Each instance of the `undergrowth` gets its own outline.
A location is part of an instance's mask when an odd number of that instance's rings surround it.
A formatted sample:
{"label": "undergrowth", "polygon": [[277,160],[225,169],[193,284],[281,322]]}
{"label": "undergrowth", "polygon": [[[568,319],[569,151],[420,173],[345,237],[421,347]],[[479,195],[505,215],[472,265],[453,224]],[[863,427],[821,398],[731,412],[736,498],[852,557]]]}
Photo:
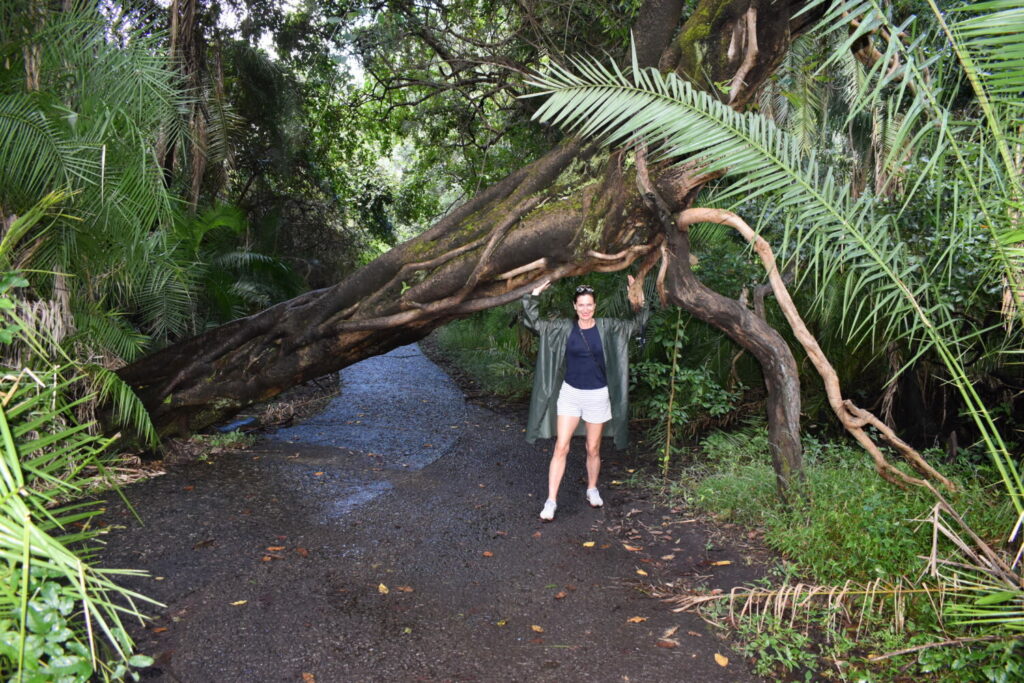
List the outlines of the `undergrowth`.
{"label": "undergrowth", "polygon": [[517,314],[522,305],[516,302],[506,306],[486,310],[466,319],[452,322],[437,331],[435,335],[440,351],[453,362],[479,382],[484,391],[501,396],[521,398],[529,395],[532,386],[533,368],[525,359],[532,357],[533,338],[519,323]]}
{"label": "undergrowth", "polygon": [[[916,680],[965,681],[1010,681],[1024,678],[1024,646],[1017,640],[986,640],[984,633],[953,626],[942,618],[943,591],[921,575],[932,546],[931,527],[926,519],[935,500],[921,489],[901,490],[879,478],[865,454],[854,446],[804,437],[807,503],[787,508],[778,501],[766,433],[758,427],[731,433],[714,433],[702,441],[699,458],[680,468],[669,481],[653,482],[677,505],[680,499],[713,515],[717,520],[763,529],[765,542],[784,559],[772,585],[867,586],[862,597],[849,598],[840,619],[809,606],[786,615],[749,613],[733,621],[740,651],[753,663],[756,673],[778,680],[846,680],[869,681]],[[984,469],[964,469],[950,473],[959,490],[948,498],[983,538],[999,539],[1003,522],[1010,513],[998,492],[989,490],[997,475]],[[948,647],[916,649],[929,644],[965,637],[980,638]],[[913,650],[905,655],[878,658],[903,649]]]}

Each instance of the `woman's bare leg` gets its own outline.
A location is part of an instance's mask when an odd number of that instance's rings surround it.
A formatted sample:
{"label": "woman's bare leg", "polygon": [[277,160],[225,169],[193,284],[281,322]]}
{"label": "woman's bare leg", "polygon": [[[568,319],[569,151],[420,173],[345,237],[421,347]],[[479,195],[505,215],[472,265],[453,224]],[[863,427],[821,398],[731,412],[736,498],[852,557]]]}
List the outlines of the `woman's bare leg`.
{"label": "woman's bare leg", "polygon": [[556,423],[556,441],[549,469],[549,485],[548,500],[556,501],[560,484],[564,474],[571,438],[580,420],[579,416],[568,416],[558,415]]}
{"label": "woman's bare leg", "polygon": [[597,488],[597,483],[601,465],[600,452],[601,440],[604,423],[585,423],[587,456],[586,465],[588,481],[588,489],[592,489]]}

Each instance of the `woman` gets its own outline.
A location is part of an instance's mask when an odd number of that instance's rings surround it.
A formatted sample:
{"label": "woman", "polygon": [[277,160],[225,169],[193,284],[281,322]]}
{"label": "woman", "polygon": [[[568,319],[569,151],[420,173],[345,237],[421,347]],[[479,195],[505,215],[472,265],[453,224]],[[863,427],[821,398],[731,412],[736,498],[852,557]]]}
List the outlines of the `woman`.
{"label": "woman", "polygon": [[[540,515],[541,520],[550,521],[554,518],[558,491],[564,474],[571,437],[574,433],[586,435],[588,489],[585,496],[592,508],[604,505],[597,487],[600,464],[600,442],[606,423],[610,423],[607,431],[618,448],[625,448],[628,438],[628,344],[631,337],[646,321],[649,312],[643,307],[643,293],[633,307],[641,309],[631,321],[594,317],[596,305],[593,289],[585,284],[576,288],[573,305],[578,319],[540,320],[537,298],[551,284],[547,280],[523,298],[525,314],[524,324],[540,338],[527,430],[527,439],[531,444],[538,438],[557,437],[549,469],[548,496]],[[633,276],[627,276],[629,285],[634,284]]]}

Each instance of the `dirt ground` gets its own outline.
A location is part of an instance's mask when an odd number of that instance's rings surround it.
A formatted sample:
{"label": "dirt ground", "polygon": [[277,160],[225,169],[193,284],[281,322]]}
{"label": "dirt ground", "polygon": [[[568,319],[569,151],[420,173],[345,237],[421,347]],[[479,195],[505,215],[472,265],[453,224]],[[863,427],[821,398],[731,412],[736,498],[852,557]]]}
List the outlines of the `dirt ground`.
{"label": "dirt ground", "polygon": [[157,659],[142,677],[153,681],[739,681],[757,680],[745,663],[698,615],[676,613],[663,601],[650,597],[653,588],[726,590],[759,577],[765,569],[766,554],[738,530],[710,525],[685,509],[660,507],[648,494],[628,484],[643,458],[606,446],[602,476],[605,507],[592,510],[584,500],[583,444],[574,442],[555,522],[544,524],[536,517],[544,498],[550,441],[524,442],[525,409],[480,394],[464,376],[457,383],[413,345],[343,370],[340,392],[321,413],[262,437],[254,447],[168,467],[167,474],[124,488],[142,523],[113,495],[102,520],[111,528],[101,560],[106,566],[145,569],[150,575],[126,583],[167,605],[132,631],[141,651]]}

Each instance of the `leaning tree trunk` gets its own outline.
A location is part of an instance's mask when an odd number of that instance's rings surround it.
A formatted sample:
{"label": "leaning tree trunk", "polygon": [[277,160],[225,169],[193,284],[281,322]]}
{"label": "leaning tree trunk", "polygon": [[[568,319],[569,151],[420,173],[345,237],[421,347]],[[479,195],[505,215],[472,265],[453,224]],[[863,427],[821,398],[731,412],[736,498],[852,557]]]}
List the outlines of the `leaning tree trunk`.
{"label": "leaning tree trunk", "polygon": [[[591,272],[619,270],[661,248],[664,233],[636,185],[636,169],[623,164],[623,154],[600,152],[571,139],[471,199],[420,236],[397,247],[334,286],[303,295],[165,349],[123,368],[119,373],[141,396],[161,437],[185,435],[229,417],[250,404],[273,396],[292,386],[419,339],[446,322],[516,299],[540,281]],[[703,0],[678,31],[683,0],[647,0],[634,27],[640,64],[670,69],[714,90],[716,82],[730,84],[723,97],[736,107],[746,102],[781,60],[790,42],[811,20],[811,16],[792,17],[805,4],[796,0]],[[716,325],[756,356],[764,368],[770,396],[769,423],[782,485],[789,481],[799,464],[799,392],[793,390],[796,363],[771,328],[740,305],[703,288],[680,256],[686,245],[678,246],[668,290],[673,300],[693,314]],[[690,195],[701,182],[696,174],[666,173],[657,183],[666,196]]]}

